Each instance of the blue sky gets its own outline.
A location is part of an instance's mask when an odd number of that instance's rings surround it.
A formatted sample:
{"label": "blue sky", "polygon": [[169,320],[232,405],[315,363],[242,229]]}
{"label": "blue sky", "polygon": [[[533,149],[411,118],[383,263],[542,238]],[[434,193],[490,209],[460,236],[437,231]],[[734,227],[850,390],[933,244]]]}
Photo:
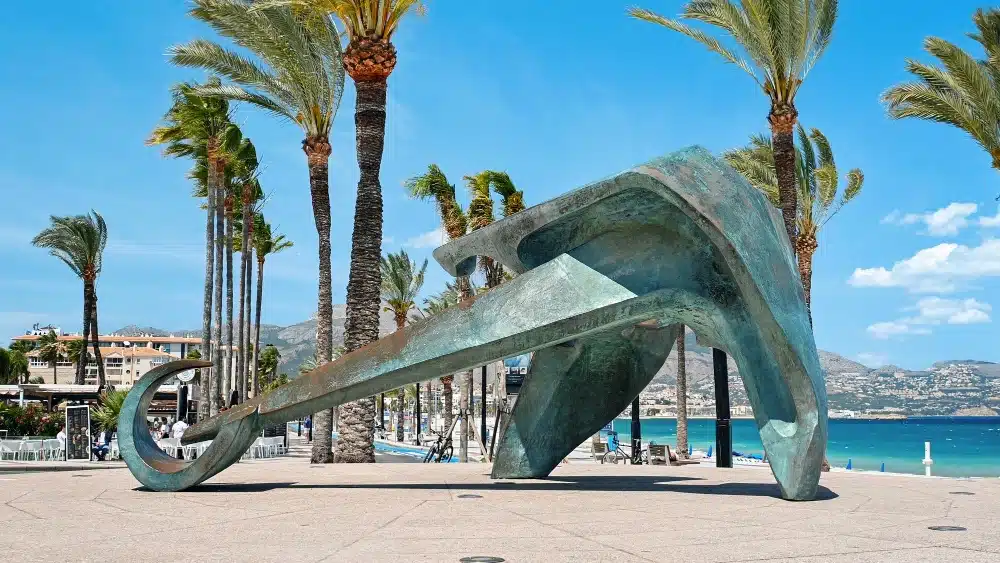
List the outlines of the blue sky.
{"label": "blue sky", "polygon": [[[507,170],[532,205],[677,148],[700,143],[717,154],[766,129],[767,100],[746,75],[682,36],[624,16],[631,1],[561,2],[467,0],[462,2],[431,1],[427,17],[406,19],[395,38],[400,61],[390,81],[386,149],[383,168],[386,252],[404,248],[418,258],[429,257],[439,223],[431,204],[408,200],[401,183],[436,162],[458,186],[463,175],[489,168]],[[0,92],[0,193],[4,208],[0,236],[0,335],[16,335],[39,321],[79,330],[82,287],[63,264],[30,245],[30,238],[47,224],[48,216],[99,210],[109,223],[110,240],[98,289],[103,332],[131,323],[177,329],[200,327],[204,218],[184,177],[190,162],[166,159],[142,142],[169,106],[169,87],[177,81],[204,78],[199,73],[170,66],[163,55],[168,46],[211,34],[186,15],[186,4],[172,0],[117,3],[68,3],[57,10],[42,10],[25,1],[8,6],[0,23],[3,87]],[[987,156],[961,132],[939,124],[889,121],[877,98],[884,89],[906,78],[904,58],[923,58],[923,37],[936,34],[974,50],[966,37],[977,2],[957,0],[945,3],[886,0],[842,2],[831,48],[810,75],[796,102],[803,122],[828,134],[842,170],[859,166],[866,174],[865,190],[821,234],[812,288],[817,346],[872,365],[888,362],[919,369],[937,360],[963,358],[1000,361],[992,309],[1000,282],[1000,226],[994,221],[1000,184]],[[264,213],[297,247],[268,263],[263,322],[285,325],[304,320],[315,310],[316,244],[300,130],[245,107],[235,117],[256,144],[265,169],[261,182],[271,198]],[[335,125],[331,177],[334,301],[344,301],[357,170],[354,151],[353,88],[349,87]],[[671,16],[681,11],[681,1],[647,0],[643,5]],[[426,290],[437,291],[447,277],[432,260]]]}

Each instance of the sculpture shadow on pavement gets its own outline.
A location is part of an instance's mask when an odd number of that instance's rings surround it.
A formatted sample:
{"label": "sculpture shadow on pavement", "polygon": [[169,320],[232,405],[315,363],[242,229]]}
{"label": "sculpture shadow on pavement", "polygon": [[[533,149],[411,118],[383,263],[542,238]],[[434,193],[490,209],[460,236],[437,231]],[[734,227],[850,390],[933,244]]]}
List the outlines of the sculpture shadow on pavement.
{"label": "sculpture shadow on pavement", "polygon": [[499,438],[493,478],[543,478],[577,446],[625,409],[663,364],[683,324],[691,327],[703,340],[733,356],[744,382],[770,466],[785,499],[804,500],[815,498],[828,435],[825,387],[794,258],[777,211],[733,170],[702,148],[694,147],[655,160],[525,210],[438,248],[433,256],[453,276],[471,275],[478,256],[490,256],[519,275],[488,293],[383,338],[304,375],[290,383],[193,426],[184,435],[185,443],[213,439],[206,453],[191,462],[172,459],[157,448],[145,426],[145,413],[159,384],[180,371],[211,364],[192,360],[175,361],[149,372],[132,388],[118,421],[122,454],[136,479],[153,490],[182,490],[205,480],[237,461],[266,424],[280,423],[364,397],[527,352],[535,352],[529,374]]}

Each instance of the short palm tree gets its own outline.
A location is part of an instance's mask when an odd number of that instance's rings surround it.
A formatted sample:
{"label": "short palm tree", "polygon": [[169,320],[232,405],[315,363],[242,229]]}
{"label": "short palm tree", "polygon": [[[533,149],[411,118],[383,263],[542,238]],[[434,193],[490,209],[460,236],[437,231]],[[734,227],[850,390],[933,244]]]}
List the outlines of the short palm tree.
{"label": "short palm tree", "polygon": [[78,369],[80,360],[81,357],[87,354],[86,349],[88,345],[82,338],[64,342],[67,357],[73,363],[75,368]]}
{"label": "short palm tree", "polygon": [[501,205],[503,217],[508,217],[525,209],[525,205],[522,191],[517,190],[513,182],[506,172],[494,171],[490,171],[490,181],[494,191],[501,197]]}
{"label": "short palm tree", "polygon": [[[494,173],[490,171],[484,171],[474,175],[465,176],[466,184],[472,198],[468,208],[469,229],[473,231],[484,227],[494,222],[494,204],[491,194],[492,177]],[[487,256],[480,256],[479,261],[479,266],[485,277],[486,288],[493,288],[503,282],[503,267],[492,258]]]}
{"label": "short palm tree", "polygon": [[718,28],[733,39],[749,57],[748,61],[710,35],[675,19],[670,19],[646,9],[632,8],[628,12],[634,17],[663,26],[692,38],[749,74],[769,98],[771,106],[768,118],[772,133],[782,215],[790,244],[795,240],[796,202],[795,150],[793,137],[798,115],[795,98],[807,74],[822,55],[829,44],[837,14],[837,0],[742,0],[738,3],[733,0],[691,0],[686,5],[680,19],[699,21]]}
{"label": "short palm tree", "polygon": [[[98,369],[98,384],[101,389],[105,384],[105,373],[100,353],[97,311],[96,281],[101,272],[103,252],[107,242],[107,226],[102,216],[94,210],[88,215],[61,217],[51,216],[51,225],[33,238],[32,244],[38,247],[48,249],[51,254],[65,263],[83,282],[83,341],[91,340]],[[88,358],[85,347],[80,350],[75,379],[75,384],[82,384]]]}
{"label": "short palm tree", "polygon": [[281,354],[273,344],[268,344],[260,352],[259,359],[256,368],[255,378],[259,383],[261,389],[267,388],[268,384],[276,378],[280,362]]}
{"label": "short palm tree", "polygon": [[[227,151],[235,134],[230,117],[229,105],[227,100],[197,95],[198,84],[182,83],[172,87],[172,105],[164,116],[162,125],[154,129],[146,143],[152,145],[163,145],[165,156],[194,158],[196,163],[194,175],[197,179],[198,164],[203,171],[207,213],[206,219],[206,252],[203,305],[202,348],[206,358],[215,364],[210,376],[200,382],[202,395],[206,400],[199,401],[200,418],[205,418],[217,412],[221,403],[221,355],[213,349],[213,342],[218,345],[221,340],[221,320],[216,322],[214,340],[212,315],[214,303],[217,318],[221,319],[223,213],[221,192],[223,188]],[[210,88],[220,87],[221,82],[212,78],[204,86]]]}
{"label": "short palm tree", "polygon": [[[253,384],[253,393],[256,397],[260,391],[260,384],[257,372],[258,366],[258,350],[260,350],[260,331],[262,299],[264,284],[264,269],[267,257],[293,247],[292,241],[286,239],[284,235],[274,233],[270,224],[265,221],[262,215],[258,213],[255,219],[256,226],[254,230],[254,249],[256,253],[257,269],[256,311],[254,325],[253,360],[252,364]],[[277,350],[271,345],[269,348],[277,352]]]}
{"label": "short palm tree", "polygon": [[122,406],[128,394],[128,390],[115,390],[101,393],[98,407],[94,410],[93,417],[99,428],[106,431],[114,432],[117,428],[118,421]]}
{"label": "short palm tree", "polygon": [[[199,89],[199,94],[245,102],[299,125],[305,136],[302,142],[308,165],[314,218],[318,234],[319,260],[317,328],[317,353],[320,364],[330,361],[332,353],[332,288],[330,254],[329,158],[332,151],[329,136],[344,88],[344,65],[339,33],[330,17],[306,17],[287,6],[267,6],[247,0],[195,0],[191,15],[211,26],[216,32],[253,54],[251,58],[202,38],[170,49],[171,60],[179,66],[203,68],[216,73],[228,80],[227,84]],[[315,463],[332,462],[332,409],[314,417],[316,438],[313,442],[311,461]]]}
{"label": "short palm tree", "polygon": [[29,364],[24,352],[12,346],[8,349],[0,348],[0,384],[8,385],[22,383],[26,383],[29,375]]}
{"label": "short palm tree", "polygon": [[[797,235],[794,242],[798,259],[798,266],[807,309],[811,311],[811,282],[813,257],[818,247],[817,233],[846,204],[860,193],[864,180],[863,172],[859,169],[852,169],[847,173],[844,189],[840,191],[838,171],[829,141],[821,131],[814,128],[808,133],[800,123],[798,127],[798,145],[796,149],[796,174],[798,201]],[[778,206],[780,202],[772,145],[767,137],[755,134],[747,147],[723,153],[727,162],[747,179],[750,184],[765,194],[774,206]]]}
{"label": "short palm tree", "polygon": [[989,154],[993,168],[1000,170],[1000,9],[978,9],[973,18],[977,31],[968,35],[983,47],[986,58],[978,60],[951,42],[935,37],[927,37],[924,42],[924,49],[939,61],[940,66],[934,66],[910,59],[906,60],[906,69],[918,80],[892,87],[882,95],[882,101],[887,104],[889,115],[894,119],[915,118],[949,124],[966,132]]}
{"label": "short palm tree", "polygon": [[[447,238],[452,241],[464,235],[468,232],[469,217],[457,201],[455,186],[449,183],[442,170],[435,164],[431,164],[425,174],[410,178],[404,184],[411,197],[424,200],[433,200],[437,206]],[[453,376],[441,377],[445,406],[445,426],[450,428],[453,416],[451,410]],[[468,417],[463,415],[461,424],[460,461],[467,461],[468,433]],[[468,276],[461,276],[456,281],[461,299],[471,298],[473,294],[471,283]],[[459,409],[465,410],[463,406],[471,388],[471,371],[461,374],[460,389],[463,399]]]}
{"label": "short palm tree", "polygon": [[60,341],[54,331],[50,331],[39,338],[38,355],[41,360],[49,363],[53,371],[53,383],[58,383],[57,370],[57,365],[58,361],[66,357],[66,348],[64,343]]}
{"label": "short palm tree", "polygon": [[[382,258],[380,262],[381,276],[381,298],[385,305],[384,310],[393,312],[397,330],[401,330],[405,326],[410,310],[415,307],[415,301],[423,285],[428,262],[426,258],[418,270],[416,263],[412,261],[405,251],[401,251],[395,254],[390,253]],[[398,392],[400,399],[397,403],[397,413],[400,421],[403,417],[402,400],[404,389],[400,388]],[[401,423],[397,428],[397,441],[403,441],[404,437]],[[384,409],[384,393],[381,401]],[[419,382],[415,385],[419,390]]]}

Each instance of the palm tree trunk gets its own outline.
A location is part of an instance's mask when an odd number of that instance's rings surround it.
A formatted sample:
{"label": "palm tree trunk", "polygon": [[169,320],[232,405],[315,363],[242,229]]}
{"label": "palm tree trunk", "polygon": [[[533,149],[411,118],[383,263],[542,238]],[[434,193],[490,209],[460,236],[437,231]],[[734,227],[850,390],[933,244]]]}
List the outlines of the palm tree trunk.
{"label": "palm tree trunk", "polygon": [[90,286],[93,282],[85,278],[83,288],[83,329],[82,333],[83,343],[78,361],[74,383],[78,385],[84,384],[85,378],[85,374],[88,358],[88,350],[90,330],[90,316],[91,312],[90,295]]}
{"label": "palm tree trunk", "polygon": [[264,278],[264,260],[261,256],[258,260],[257,281],[256,304],[256,309],[254,327],[254,341],[252,374],[253,380],[253,394],[255,398],[260,395],[260,387],[258,370],[260,337],[261,309]]}
{"label": "palm tree trunk", "polygon": [[[331,149],[327,138],[308,138],[303,143],[303,149],[307,156],[313,212],[318,236],[318,247],[319,261],[316,352],[317,365],[322,365],[330,361],[332,354],[332,288],[330,254],[330,239],[331,217],[329,193],[329,179],[328,162]],[[313,415],[314,440],[312,444],[311,463],[329,463],[333,460],[332,443],[333,410],[329,409]]]}
{"label": "palm tree trunk", "polygon": [[240,263],[240,275],[238,291],[240,303],[237,322],[239,347],[237,358],[237,385],[242,400],[246,400],[246,369],[249,351],[245,343],[249,341],[249,303],[245,296],[249,288],[248,269],[249,262],[248,257],[253,252],[249,250],[249,232],[251,220],[249,213],[250,208],[249,199],[249,183],[243,187],[241,214],[243,219],[242,223]]}
{"label": "palm tree trunk", "polygon": [[442,396],[444,404],[444,428],[446,429],[451,428],[453,421],[453,383],[454,377],[449,375],[441,378],[442,386]]}
{"label": "palm tree trunk", "polygon": [[224,376],[222,328],[223,324],[222,311],[223,300],[222,295],[224,283],[223,275],[224,245],[224,201],[225,197],[223,183],[224,164],[214,159],[209,172],[215,177],[216,204],[215,265],[214,310],[215,317],[214,338],[216,349],[213,359],[213,367],[212,371],[213,379],[212,388],[213,392],[211,414],[215,415],[223,404],[222,385]]}
{"label": "palm tree trunk", "polygon": [[58,384],[57,373],[57,364],[58,360],[53,360],[51,363],[53,371],[53,384]]}
{"label": "palm tree trunk", "polygon": [[796,250],[798,258],[798,266],[801,282],[803,289],[805,302],[810,321],[812,324],[811,309],[811,288],[812,266],[813,257],[818,245],[815,234],[807,233],[801,233],[796,240]]}
{"label": "palm tree trunk", "polygon": [[98,300],[96,292],[96,287],[92,284],[90,288],[91,318],[90,317],[91,327],[91,336],[95,358],[98,370],[98,388],[104,388],[106,384],[106,378],[105,369],[102,358],[99,345],[98,310]]}
{"label": "palm tree trunk", "polygon": [[793,133],[797,117],[797,112],[793,105],[785,104],[772,104],[769,120],[772,131],[772,139],[775,170],[777,178],[780,204],[783,219],[789,243],[795,253],[794,243],[796,239],[797,197],[796,159]]}
{"label": "palm tree trunk", "polygon": [[[207,192],[206,248],[205,253],[205,267],[203,305],[203,317],[201,351],[202,359],[208,361],[212,359],[213,355],[211,335],[212,331],[212,302],[214,255],[214,235],[213,220],[215,204],[213,175],[209,174],[208,179],[210,183]],[[201,369],[199,376],[199,418],[203,420],[210,416],[210,405],[212,393],[212,372],[207,369]]]}
{"label": "palm tree trunk", "polygon": [[225,339],[227,345],[223,390],[223,400],[227,406],[230,401],[231,393],[233,389],[234,363],[234,351],[233,326],[234,316],[233,299],[234,295],[233,290],[234,279],[233,272],[233,212],[231,198],[226,205],[225,240],[226,312]]}
{"label": "palm tree trunk", "polygon": [[469,419],[469,415],[471,411],[471,395],[473,391],[472,371],[470,370],[462,373],[460,377],[460,412],[462,416],[460,422],[459,461],[463,463],[468,462],[469,437],[470,428]]}
{"label": "palm tree trunk", "polygon": [[[346,307],[345,348],[349,353],[377,339],[379,335],[379,311],[381,278],[380,265],[383,217],[382,195],[379,175],[384,145],[386,106],[386,83],[384,79],[371,81],[355,80],[357,96],[355,115],[357,155],[360,173],[358,186],[352,238],[352,248]],[[337,462],[374,462],[373,426],[375,410],[374,396],[342,406],[340,416]]]}
{"label": "palm tree trunk", "polygon": [[251,353],[256,354],[256,345],[251,350],[251,332],[252,328],[250,318],[253,311],[252,306],[252,292],[253,286],[251,281],[253,273],[252,251],[247,257],[246,264],[247,268],[246,275],[246,291],[244,307],[245,311],[245,329],[242,334],[244,339],[241,343],[241,347],[245,349],[245,353],[241,355],[243,359],[241,373],[241,395],[245,400],[249,397],[249,393],[251,389],[250,374]]}
{"label": "palm tree trunk", "polygon": [[688,453],[687,387],[686,368],[686,360],[685,337],[686,329],[682,328],[681,334],[677,337],[677,352],[678,356],[676,391],[677,397],[677,408],[676,417],[677,429],[676,436],[677,440],[676,447],[676,456],[683,458],[687,457]]}
{"label": "palm tree trunk", "polygon": [[404,425],[403,427],[404,415],[405,391],[403,387],[397,388],[396,415],[397,422],[396,427],[396,440],[399,442],[403,442],[404,438]]}

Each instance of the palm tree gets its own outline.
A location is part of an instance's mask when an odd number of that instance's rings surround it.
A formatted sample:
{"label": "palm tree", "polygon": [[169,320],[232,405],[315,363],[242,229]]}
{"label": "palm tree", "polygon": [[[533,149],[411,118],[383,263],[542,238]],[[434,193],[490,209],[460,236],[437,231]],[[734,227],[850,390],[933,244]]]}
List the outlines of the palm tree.
{"label": "palm tree", "polygon": [[[205,180],[205,194],[207,206],[205,279],[204,286],[202,338],[201,349],[214,364],[212,372],[205,382],[200,382],[202,399],[199,403],[200,417],[205,418],[218,412],[221,396],[218,384],[221,380],[221,355],[213,349],[213,302],[216,306],[217,318],[221,316],[221,283],[213,283],[213,276],[221,280],[222,208],[219,194],[224,178],[227,141],[234,136],[233,125],[230,120],[229,105],[227,100],[197,95],[198,84],[183,83],[172,87],[172,105],[163,118],[164,125],[155,128],[146,143],[152,145],[164,145],[164,155],[176,157],[193,157],[203,167]],[[211,79],[203,87],[218,88],[222,85],[217,79]],[[221,343],[221,325],[217,322],[214,343]]]}
{"label": "palm tree", "polygon": [[26,383],[29,375],[28,361],[23,351],[16,349],[13,345],[8,349],[0,348],[0,384],[11,384]]}
{"label": "palm tree", "polygon": [[688,443],[687,389],[685,335],[686,329],[682,325],[681,332],[676,341],[677,355],[676,400],[677,404],[676,415],[676,454],[680,457],[687,457],[689,448]]}
{"label": "palm tree", "polygon": [[[411,197],[424,200],[432,199],[436,203],[447,238],[453,240],[465,235],[468,229],[469,218],[457,201],[455,186],[449,183],[446,176],[436,164],[431,164],[425,174],[410,178],[404,184]],[[446,427],[451,428],[452,414],[451,409],[453,376],[441,377],[445,406]],[[463,462],[467,461],[468,435],[468,417],[463,415],[460,430],[459,459]],[[471,389],[471,371],[461,373],[460,386],[461,400],[460,409],[464,410],[465,400],[469,397]],[[472,287],[468,275],[456,279],[458,291],[462,300],[473,297]]]}
{"label": "palm tree", "polygon": [[[797,236],[794,240],[798,259],[798,266],[806,304],[811,316],[811,282],[813,257],[818,247],[817,235],[821,228],[847,203],[859,194],[864,182],[863,172],[855,167],[846,174],[847,182],[838,201],[839,176],[830,143],[821,131],[814,128],[808,133],[800,123],[798,127],[798,145],[796,149],[796,173],[798,200]],[[724,153],[724,157],[730,165],[744,176],[750,184],[765,194],[774,206],[779,206],[779,194],[771,141],[764,136],[755,134],[748,146]]]}
{"label": "palm tree", "polygon": [[109,392],[105,392],[100,395],[99,401],[99,405],[93,412],[93,418],[100,429],[114,432],[117,428],[118,421],[122,406],[128,394],[128,390],[114,390]]}
{"label": "palm tree", "polygon": [[[254,249],[256,252],[257,270],[256,310],[254,323],[253,362],[253,396],[259,395],[260,389],[259,378],[257,372],[258,367],[260,343],[260,331],[262,300],[264,279],[264,268],[267,257],[292,247],[293,243],[281,234],[274,234],[271,225],[265,221],[262,215],[258,213],[255,218],[256,227],[254,229]],[[269,345],[264,352],[277,355],[277,350],[273,345]],[[274,363],[274,369],[277,370],[277,363]],[[274,352],[268,352],[269,348]]]}
{"label": "palm tree", "polygon": [[80,339],[75,339],[64,342],[67,357],[74,365],[78,370],[81,356],[86,356],[87,352],[86,349],[88,345],[82,338]]}
{"label": "palm tree", "polygon": [[523,191],[518,191],[509,176],[506,172],[490,171],[490,181],[494,191],[501,197],[501,204],[503,217],[508,217],[526,208],[523,197]]}
{"label": "palm tree", "polygon": [[[231,83],[198,89],[200,94],[245,102],[299,125],[305,135],[302,146],[307,158],[314,218],[318,235],[319,265],[317,329],[317,355],[321,364],[330,360],[332,351],[332,299],[330,249],[329,157],[332,152],[329,135],[340,101],[344,84],[343,52],[338,32],[331,18],[304,18],[288,7],[268,7],[245,0],[195,0],[194,17],[208,24],[217,32],[253,54],[252,59],[207,40],[200,39],[170,49],[171,59],[176,65],[208,69],[228,79]],[[311,461],[316,463],[332,462],[331,436],[332,409],[314,417],[316,438],[313,442]]]}
{"label": "palm tree", "polygon": [[262,389],[267,387],[270,382],[276,378],[281,357],[280,353],[273,344],[267,344],[260,353],[254,378]]}
{"label": "palm tree", "polygon": [[890,117],[896,119],[915,118],[948,124],[967,132],[989,155],[994,169],[1000,170],[1000,9],[978,9],[972,18],[977,31],[968,36],[983,47],[986,58],[979,60],[949,41],[935,37],[927,37],[923,48],[940,62],[940,66],[928,65],[909,58],[906,62],[906,69],[918,80],[892,87],[882,95],[882,101],[887,104]]}
{"label": "palm tree", "polygon": [[[422,7],[419,0],[273,0],[262,5],[291,5],[303,9],[313,22],[335,15],[345,27],[348,45],[343,54],[344,67],[355,83],[357,95],[355,116],[357,153],[360,175],[358,184],[352,241],[351,261],[347,292],[347,305],[344,343],[348,352],[357,349],[379,338],[380,263],[382,236],[382,196],[379,176],[384,145],[387,81],[396,64],[397,54],[391,40],[402,18],[412,9]],[[373,427],[375,407],[373,398],[367,398],[341,407],[337,460],[347,462],[374,462]]]}
{"label": "palm tree", "polygon": [[[83,338],[85,342],[90,336],[98,369],[98,384],[101,389],[105,384],[105,374],[99,347],[98,331],[96,281],[101,272],[103,252],[107,242],[107,228],[103,217],[93,209],[89,215],[83,215],[62,217],[50,216],[51,226],[40,232],[32,241],[33,246],[48,249],[51,254],[65,263],[83,282],[84,297],[83,302],[84,317]],[[83,384],[86,365],[88,357],[84,346],[80,351],[75,380],[75,384]]]}
{"label": "palm tree", "polygon": [[742,0],[738,4],[732,0],[691,0],[685,7],[680,19],[695,20],[718,28],[730,36],[749,57],[748,61],[713,37],[676,19],[670,19],[649,10],[634,7],[629,9],[630,16],[660,25],[688,36],[749,74],[768,97],[771,103],[768,118],[772,133],[782,214],[789,242],[795,241],[796,203],[796,173],[793,135],[798,115],[795,98],[806,76],[828,46],[837,14],[837,0]]}
{"label": "palm tree", "polygon": [[47,334],[42,335],[39,339],[38,355],[41,360],[49,363],[53,371],[53,383],[58,383],[57,372],[57,362],[66,356],[66,349],[64,343],[60,342],[55,332],[50,330]]}
{"label": "palm tree", "polygon": [[[405,251],[400,250],[396,255],[391,253],[381,259],[380,263],[381,277],[381,298],[386,304],[384,310],[393,312],[397,331],[402,329],[406,323],[409,312],[415,305],[415,300],[423,285],[428,262],[426,258],[418,270],[416,263],[411,260]],[[398,391],[397,412],[400,422],[403,418],[402,401],[404,390],[402,386]],[[397,441],[402,442],[404,438],[402,423],[397,428]],[[416,386],[419,393],[419,382]],[[415,433],[420,433],[418,427]],[[384,406],[384,394],[382,400]]]}

